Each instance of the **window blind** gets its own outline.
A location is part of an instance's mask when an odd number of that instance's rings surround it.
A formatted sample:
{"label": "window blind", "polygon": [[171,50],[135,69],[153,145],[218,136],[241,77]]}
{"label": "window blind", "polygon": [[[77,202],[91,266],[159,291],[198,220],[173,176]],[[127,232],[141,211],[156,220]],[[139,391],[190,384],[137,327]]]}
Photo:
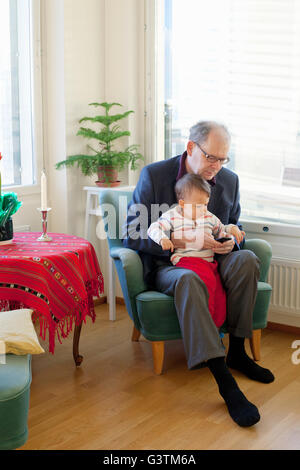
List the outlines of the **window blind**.
{"label": "window blind", "polygon": [[[300,199],[298,178],[300,167],[300,2],[296,0],[212,0],[208,3],[197,0],[167,0],[167,11],[170,16],[168,23],[168,44],[170,58],[166,67],[166,88],[170,84],[168,90],[168,126],[173,128],[169,134],[171,143],[166,159],[185,149],[189,128],[196,122],[203,119],[214,119],[227,125],[232,135],[231,157],[230,168],[240,176],[242,215],[246,217],[295,224],[300,224]],[[284,184],[287,171],[294,174],[295,178],[289,178],[289,184]]]}

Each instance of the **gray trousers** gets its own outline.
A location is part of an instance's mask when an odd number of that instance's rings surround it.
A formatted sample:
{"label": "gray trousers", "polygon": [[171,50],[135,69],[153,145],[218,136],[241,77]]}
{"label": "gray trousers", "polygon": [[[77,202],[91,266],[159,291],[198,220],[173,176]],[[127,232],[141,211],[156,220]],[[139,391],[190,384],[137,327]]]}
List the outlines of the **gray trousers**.
{"label": "gray trousers", "polygon": [[[224,348],[221,341],[218,328],[214,324],[208,308],[208,292],[204,283],[198,275],[190,270],[168,265],[163,265],[157,269],[155,277],[156,290],[174,297],[175,305],[182,334],[188,367],[190,369],[212,358],[225,356]],[[228,332],[239,337],[251,337],[253,313],[257,292],[257,284],[259,277],[259,268],[260,262],[253,252],[247,250],[233,251],[227,255],[222,255],[217,257],[219,271],[227,296],[227,313],[226,322]]]}

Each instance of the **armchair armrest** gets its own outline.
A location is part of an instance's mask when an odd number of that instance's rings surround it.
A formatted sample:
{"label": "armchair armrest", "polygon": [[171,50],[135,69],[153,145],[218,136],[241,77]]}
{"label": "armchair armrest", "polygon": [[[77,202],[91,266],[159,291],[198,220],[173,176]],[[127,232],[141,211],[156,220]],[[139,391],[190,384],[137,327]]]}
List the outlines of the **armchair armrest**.
{"label": "armchair armrest", "polygon": [[246,240],[243,249],[252,250],[260,260],[261,264],[260,269],[260,282],[266,282],[267,280],[268,273],[272,256],[272,248],[270,244],[266,241],[262,239],[249,239],[251,240]]}
{"label": "armchair armrest", "polygon": [[122,267],[125,272],[127,286],[130,297],[135,296],[144,291],[148,289],[143,279],[143,267],[142,262],[137,252],[133,250],[128,248],[119,247],[115,247],[110,250],[110,255],[114,260],[119,259],[121,262]]}

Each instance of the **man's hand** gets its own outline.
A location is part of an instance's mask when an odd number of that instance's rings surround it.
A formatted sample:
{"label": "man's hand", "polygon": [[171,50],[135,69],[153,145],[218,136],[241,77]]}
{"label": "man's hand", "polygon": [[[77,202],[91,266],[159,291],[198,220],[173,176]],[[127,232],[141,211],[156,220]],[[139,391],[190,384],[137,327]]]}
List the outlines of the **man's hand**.
{"label": "man's hand", "polygon": [[171,250],[172,253],[174,250],[174,246],[172,242],[168,239],[163,238],[162,240],[161,238],[160,245],[161,245],[163,250]]}
{"label": "man's hand", "polygon": [[216,241],[212,235],[207,233],[204,233],[204,243],[202,249],[211,249],[218,248],[223,245],[222,244]]}
{"label": "man's hand", "polygon": [[216,243],[218,246],[214,248],[213,247],[213,252],[217,254],[221,254],[222,255],[230,253],[233,250],[235,243],[233,236],[229,241],[222,243],[216,242]]}
{"label": "man's hand", "polygon": [[230,231],[232,235],[234,235],[236,239],[238,244],[240,244],[243,239],[245,235],[245,232],[240,230],[238,227],[239,226],[233,226]]}
{"label": "man's hand", "polygon": [[[204,249],[209,249],[213,250],[216,254],[226,254],[231,252],[233,248],[235,243],[233,237],[228,241],[224,243],[217,242],[213,237],[213,236],[207,233],[204,233],[204,242],[203,246],[198,247],[199,250]],[[186,249],[186,243],[191,243],[191,241],[195,241],[196,237],[192,240],[189,238],[184,238],[180,239],[174,238],[174,234],[172,232],[171,236],[171,240],[173,244],[174,248],[181,248]]]}
{"label": "man's hand", "polygon": [[[230,238],[232,239],[228,241],[223,243],[218,242],[214,239],[212,235],[205,233],[204,236],[204,242],[203,249],[211,249],[214,253],[219,254],[227,254],[231,252],[233,248],[235,243],[233,237]],[[225,235],[228,236],[228,234]]]}

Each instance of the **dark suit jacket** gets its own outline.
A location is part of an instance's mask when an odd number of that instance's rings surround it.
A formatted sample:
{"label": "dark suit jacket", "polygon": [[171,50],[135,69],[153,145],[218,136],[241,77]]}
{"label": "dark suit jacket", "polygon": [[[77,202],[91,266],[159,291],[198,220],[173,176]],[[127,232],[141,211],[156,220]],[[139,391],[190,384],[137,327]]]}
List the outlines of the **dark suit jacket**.
{"label": "dark suit jacket", "polygon": [[[150,286],[154,284],[153,280],[153,276],[157,267],[162,264],[171,264],[169,260],[169,252],[163,251],[162,247],[147,237],[147,230],[151,223],[155,221],[160,215],[169,208],[164,207],[157,215],[155,219],[151,220],[151,204],[161,204],[165,203],[170,207],[177,203],[176,197],[174,189],[179,168],[181,155],[169,159],[157,162],[148,165],[142,169],[139,180],[133,194],[132,200],[129,205],[127,218],[123,232],[123,243],[125,247],[138,251],[143,263],[144,269],[144,278],[146,283]],[[216,184],[211,189],[211,194],[208,206],[208,210],[219,218],[223,224],[237,224],[240,214],[239,191],[239,182],[238,177],[235,173],[223,167],[216,176]],[[141,212],[135,204],[141,204],[145,205],[148,211],[147,223],[143,225],[141,224],[137,226],[137,219]],[[138,229],[142,237],[135,239],[130,235]]]}

